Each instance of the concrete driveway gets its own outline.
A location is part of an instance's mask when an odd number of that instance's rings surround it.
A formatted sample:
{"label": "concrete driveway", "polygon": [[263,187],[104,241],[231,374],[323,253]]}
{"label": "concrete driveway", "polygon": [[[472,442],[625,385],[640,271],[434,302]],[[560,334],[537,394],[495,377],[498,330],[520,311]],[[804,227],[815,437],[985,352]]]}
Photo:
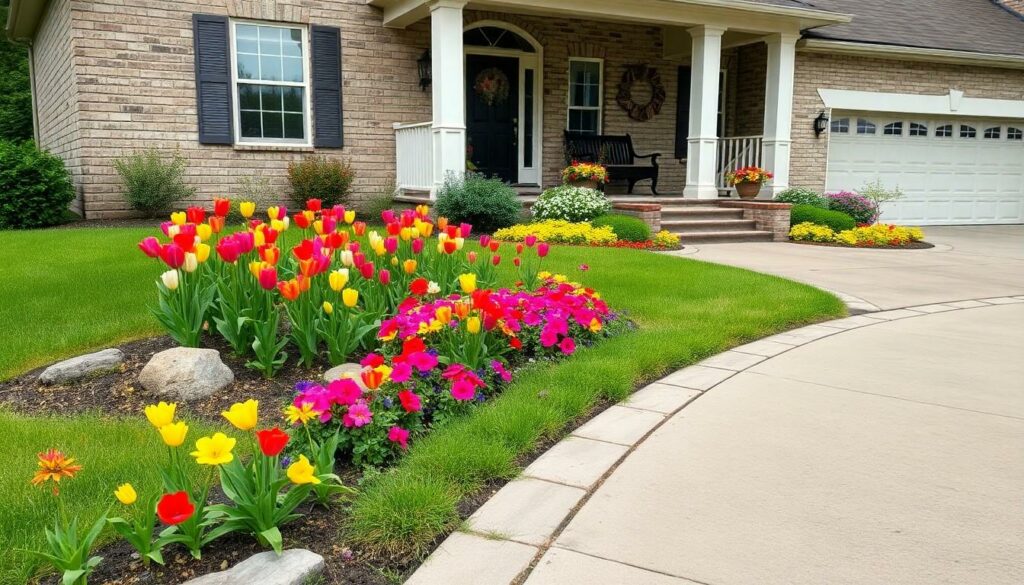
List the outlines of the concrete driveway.
{"label": "concrete driveway", "polygon": [[937,246],[927,250],[873,250],[824,247],[785,243],[699,244],[675,253],[693,259],[732,265],[781,276],[856,296],[884,309],[947,301],[1020,294],[1024,287],[1024,225],[1007,226],[933,227],[925,228],[926,240]]}

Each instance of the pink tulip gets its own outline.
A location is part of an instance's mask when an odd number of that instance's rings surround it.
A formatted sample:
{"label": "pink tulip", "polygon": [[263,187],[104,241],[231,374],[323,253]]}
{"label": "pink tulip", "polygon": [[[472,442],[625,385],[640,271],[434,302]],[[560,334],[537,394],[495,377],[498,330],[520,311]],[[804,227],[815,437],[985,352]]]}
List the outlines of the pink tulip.
{"label": "pink tulip", "polygon": [[537,253],[540,258],[546,257],[549,251],[549,244],[545,242],[542,242],[537,245]]}
{"label": "pink tulip", "polygon": [[474,251],[472,251],[467,253],[467,258],[468,260],[471,264],[476,263],[477,259],[477,253]]}
{"label": "pink tulip", "polygon": [[363,278],[368,279],[372,279],[374,275],[375,268],[373,262],[365,262],[358,267]]}
{"label": "pink tulip", "polygon": [[471,224],[466,223],[460,223],[459,229],[461,237],[465,238],[469,238],[472,228]]}
{"label": "pink tulip", "polygon": [[490,236],[485,234],[486,235],[481,235],[479,241],[481,247],[484,248],[488,247],[491,241],[491,237]]}
{"label": "pink tulip", "polygon": [[391,280],[391,275],[389,270],[385,269],[381,269],[378,274],[378,277],[381,283],[386,286],[390,284]]}
{"label": "pink tulip", "polygon": [[259,274],[259,285],[265,290],[272,290],[276,288],[277,284],[277,270],[273,266],[268,268],[263,268]]}
{"label": "pink tulip", "polygon": [[150,258],[156,258],[160,257],[161,250],[161,246],[157,238],[151,236],[143,239],[139,244],[139,248]]}
{"label": "pink tulip", "polygon": [[536,235],[531,234],[526,236],[525,235],[524,242],[527,247],[531,247],[536,243],[537,239]]}
{"label": "pink tulip", "polygon": [[424,245],[424,240],[417,238],[412,241],[412,250],[414,254],[419,254],[422,252]]}
{"label": "pink tulip", "polygon": [[394,211],[390,209],[382,211],[381,216],[382,221],[386,224],[392,223],[396,221],[396,217]]}
{"label": "pink tulip", "polygon": [[391,254],[395,254],[397,250],[398,244],[398,239],[390,236],[384,240],[384,246],[387,253]]}
{"label": "pink tulip", "polygon": [[185,252],[178,244],[170,243],[163,247],[160,254],[161,258],[170,268],[175,269],[179,268],[184,264],[185,256]]}

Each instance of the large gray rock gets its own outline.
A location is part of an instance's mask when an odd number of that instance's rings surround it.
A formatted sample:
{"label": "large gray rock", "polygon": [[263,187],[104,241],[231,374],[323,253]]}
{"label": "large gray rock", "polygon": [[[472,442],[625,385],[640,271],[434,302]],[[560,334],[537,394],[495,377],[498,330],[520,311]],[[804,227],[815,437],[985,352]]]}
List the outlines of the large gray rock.
{"label": "large gray rock", "polygon": [[305,549],[290,549],[277,556],[273,551],[256,554],[227,570],[208,574],[188,581],[183,585],[304,585],[314,577],[321,574],[325,567],[324,557]]}
{"label": "large gray rock", "polygon": [[77,380],[96,372],[107,371],[117,368],[124,360],[124,354],[118,349],[106,349],[101,351],[80,356],[56,363],[50,366],[37,379],[44,384],[59,384]]}
{"label": "large gray rock", "polygon": [[235,381],[233,372],[222,362],[218,351],[213,349],[176,347],[155,354],[139,374],[139,381],[145,389],[161,397],[184,400],[193,400],[207,397]]}
{"label": "large gray rock", "polygon": [[328,383],[337,380],[345,378],[352,378],[356,383],[365,393],[369,390],[362,380],[361,374],[363,367],[356,363],[347,363],[332,368],[326,371],[323,376],[324,380]]}

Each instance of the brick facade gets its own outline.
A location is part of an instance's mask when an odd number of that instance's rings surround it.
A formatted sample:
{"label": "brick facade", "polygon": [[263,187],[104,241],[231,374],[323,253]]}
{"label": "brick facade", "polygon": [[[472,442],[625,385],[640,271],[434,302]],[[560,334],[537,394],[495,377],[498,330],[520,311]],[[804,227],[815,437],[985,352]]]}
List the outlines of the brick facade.
{"label": "brick facade", "polygon": [[792,133],[791,184],[823,191],[825,184],[828,133],[815,137],[813,130],[813,121],[825,107],[816,90],[822,88],[936,95],[947,94],[950,89],[964,90],[966,97],[1018,100],[1024,99],[1024,70],[987,68],[971,65],[960,65],[859,57],[807,52],[797,52]]}

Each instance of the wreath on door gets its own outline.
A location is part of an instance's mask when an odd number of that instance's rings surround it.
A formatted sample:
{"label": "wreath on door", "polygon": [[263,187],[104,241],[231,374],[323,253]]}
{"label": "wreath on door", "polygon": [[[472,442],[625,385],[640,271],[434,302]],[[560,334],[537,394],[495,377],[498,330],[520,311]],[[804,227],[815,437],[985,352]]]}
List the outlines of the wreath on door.
{"label": "wreath on door", "polygon": [[[647,121],[659,114],[666,98],[666,90],[656,69],[645,65],[634,65],[627,67],[620,84],[616,100],[619,105],[625,110],[630,118],[637,121]],[[650,98],[646,103],[640,104],[633,100],[633,89],[636,84],[646,84],[650,89]]]}
{"label": "wreath on door", "polygon": [[510,90],[510,83],[506,74],[500,69],[496,67],[492,67],[483,70],[478,73],[474,82],[474,91],[487,106],[491,106],[502,103],[509,98]]}

